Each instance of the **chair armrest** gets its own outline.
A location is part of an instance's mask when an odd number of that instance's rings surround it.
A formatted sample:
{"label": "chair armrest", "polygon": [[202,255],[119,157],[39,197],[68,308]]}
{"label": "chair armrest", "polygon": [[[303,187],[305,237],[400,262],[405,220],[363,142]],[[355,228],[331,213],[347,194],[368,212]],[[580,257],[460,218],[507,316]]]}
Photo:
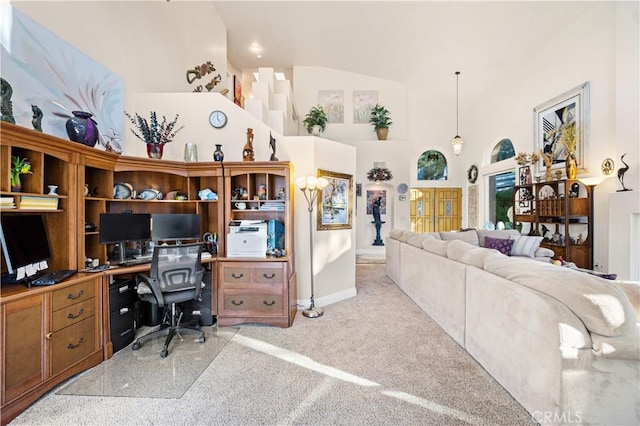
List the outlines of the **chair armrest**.
{"label": "chair armrest", "polygon": [[157,279],[148,276],[148,275],[139,273],[136,277],[136,284],[139,286],[141,282],[147,285],[151,290],[156,300],[159,307],[164,307],[164,298],[162,294],[162,291],[157,280]]}

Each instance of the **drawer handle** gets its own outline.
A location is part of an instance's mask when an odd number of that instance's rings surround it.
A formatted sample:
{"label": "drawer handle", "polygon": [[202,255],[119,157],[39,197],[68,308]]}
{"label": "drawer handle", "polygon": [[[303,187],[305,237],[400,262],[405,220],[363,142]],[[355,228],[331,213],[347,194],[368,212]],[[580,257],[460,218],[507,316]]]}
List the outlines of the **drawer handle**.
{"label": "drawer handle", "polygon": [[231,273],[231,276],[236,279],[239,279],[243,277],[244,275],[245,274],[241,273],[238,275],[234,274],[236,273]]}
{"label": "drawer handle", "polygon": [[81,308],[78,313],[78,314],[74,316],[72,313],[69,313],[67,317],[69,319],[75,319],[81,316],[84,312],[83,308]]}
{"label": "drawer handle", "polygon": [[83,296],[83,290],[80,290],[77,296],[73,296],[73,294],[71,293],[68,294],[67,299],[72,300],[77,299]]}
{"label": "drawer handle", "polygon": [[244,302],[245,301],[241,300],[238,302],[234,301],[236,300],[231,300],[231,303],[234,305],[239,306],[243,304]]}
{"label": "drawer handle", "polygon": [[125,293],[125,292],[130,290],[130,289],[129,285],[125,285],[127,286],[120,287],[118,290],[120,294]]}
{"label": "drawer handle", "polygon": [[120,332],[120,337],[123,337],[128,334],[132,332],[133,330],[130,328],[126,330],[121,333]]}
{"label": "drawer handle", "polygon": [[83,342],[83,337],[81,337],[76,345],[74,345],[70,343],[67,345],[67,349],[74,349],[80,346]]}
{"label": "drawer handle", "polygon": [[274,300],[270,302],[272,303],[270,303],[265,300],[264,299],[263,304],[265,304],[267,306],[271,306],[275,305],[276,301]]}
{"label": "drawer handle", "polygon": [[46,337],[47,340],[51,340],[53,336],[53,334],[54,333],[50,332],[48,333],[47,333],[45,337]]}
{"label": "drawer handle", "polygon": [[277,274],[273,273],[270,275],[269,276],[265,273],[263,273],[263,277],[267,279],[273,279],[276,275]]}

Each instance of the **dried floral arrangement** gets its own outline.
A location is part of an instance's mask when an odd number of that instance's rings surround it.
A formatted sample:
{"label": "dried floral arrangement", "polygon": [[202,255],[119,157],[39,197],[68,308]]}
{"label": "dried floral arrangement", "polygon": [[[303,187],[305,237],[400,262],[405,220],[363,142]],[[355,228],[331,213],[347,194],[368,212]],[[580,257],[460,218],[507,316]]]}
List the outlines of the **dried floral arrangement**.
{"label": "dried floral arrangement", "polygon": [[530,163],[534,164],[533,165],[537,164],[537,163],[540,159],[539,155],[535,152],[533,152],[530,154],[522,152],[519,152],[514,158],[518,165],[524,166]]}
{"label": "dried floral arrangement", "polygon": [[374,167],[367,172],[367,177],[369,181],[387,181],[393,178],[392,172],[387,168]]}
{"label": "dried floral arrangement", "polygon": [[576,127],[576,123],[575,121],[571,123],[564,125],[560,129],[560,137],[559,142],[565,145],[569,154],[571,155],[575,154],[575,151],[578,138],[578,132]]}
{"label": "dried floral arrangement", "polygon": [[156,112],[151,110],[150,116],[150,120],[140,117],[136,112],[133,117],[125,111],[124,114],[138,130],[140,134],[131,128],[133,135],[147,144],[165,144],[171,142],[175,136],[184,126],[175,129],[175,127],[179,116],[178,113],[172,121],[168,121],[164,115],[162,118],[162,122],[158,122]]}

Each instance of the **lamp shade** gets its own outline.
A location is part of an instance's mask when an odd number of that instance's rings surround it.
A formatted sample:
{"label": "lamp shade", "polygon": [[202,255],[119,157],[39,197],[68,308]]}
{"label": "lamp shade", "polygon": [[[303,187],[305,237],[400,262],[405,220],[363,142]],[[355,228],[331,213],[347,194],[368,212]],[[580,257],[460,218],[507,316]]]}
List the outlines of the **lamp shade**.
{"label": "lamp shade", "polygon": [[455,155],[459,155],[461,153],[464,142],[462,138],[458,135],[456,135],[452,141],[452,145],[453,149]]}

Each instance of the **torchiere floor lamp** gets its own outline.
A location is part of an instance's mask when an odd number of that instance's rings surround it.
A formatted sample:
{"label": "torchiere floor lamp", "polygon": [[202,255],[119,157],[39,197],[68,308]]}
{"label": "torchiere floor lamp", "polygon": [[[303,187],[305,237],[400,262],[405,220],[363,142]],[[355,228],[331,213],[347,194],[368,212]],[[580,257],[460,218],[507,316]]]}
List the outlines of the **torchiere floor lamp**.
{"label": "torchiere floor lamp", "polygon": [[310,307],[302,312],[305,317],[312,318],[316,318],[323,315],[323,309],[315,307],[314,294],[314,265],[313,248],[314,244],[313,239],[313,209],[319,192],[321,192],[329,183],[325,178],[312,176],[303,177],[296,178],[296,186],[303,192],[308,204],[309,230],[310,252],[310,268],[311,288]]}

